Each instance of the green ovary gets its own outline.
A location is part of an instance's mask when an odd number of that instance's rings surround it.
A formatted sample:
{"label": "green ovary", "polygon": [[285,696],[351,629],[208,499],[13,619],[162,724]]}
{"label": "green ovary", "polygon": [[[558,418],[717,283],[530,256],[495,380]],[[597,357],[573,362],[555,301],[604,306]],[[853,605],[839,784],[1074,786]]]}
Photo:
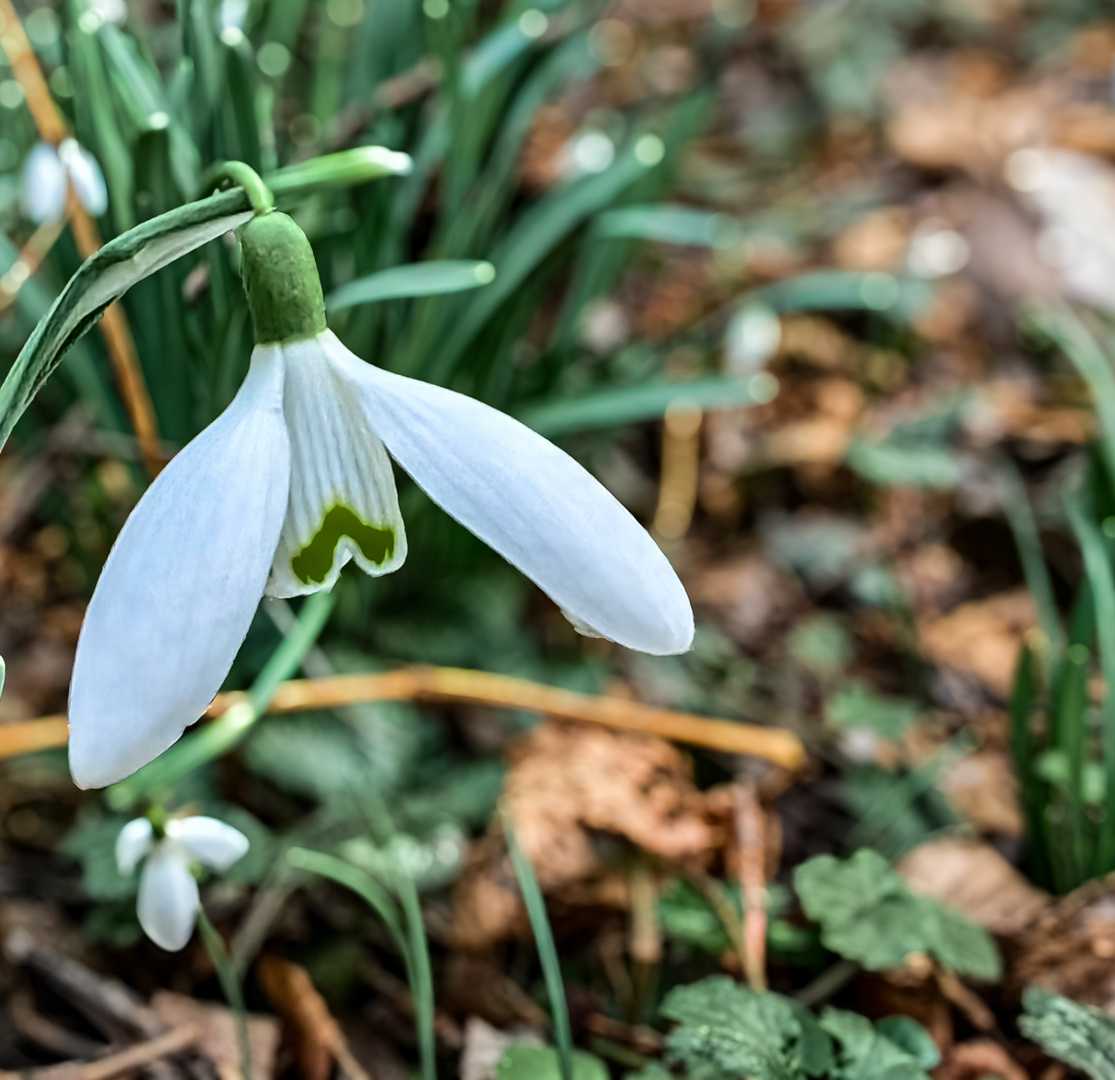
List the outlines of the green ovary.
{"label": "green ovary", "polygon": [[344,536],[350,537],[369,561],[381,565],[394,554],[396,542],[395,531],[390,527],[381,528],[364,523],[348,506],[335,505],[326,512],[321,526],[315,535],[291,560],[291,567],[295,576],[305,584],[323,582],[333,566],[336,546]]}

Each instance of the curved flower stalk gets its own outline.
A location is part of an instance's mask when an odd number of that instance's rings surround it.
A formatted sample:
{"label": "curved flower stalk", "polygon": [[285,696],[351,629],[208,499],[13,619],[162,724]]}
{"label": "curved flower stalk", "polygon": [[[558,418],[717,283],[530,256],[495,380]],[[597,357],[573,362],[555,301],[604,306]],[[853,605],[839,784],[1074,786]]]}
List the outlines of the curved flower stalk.
{"label": "curved flower stalk", "polygon": [[330,589],[349,560],[371,575],[388,574],[403,565],[407,547],[389,455],[445,510],[549,593],[577,629],[652,654],[682,653],[692,644],[693,614],[683,586],[654,541],[609,492],[568,455],[512,418],[463,395],[371,366],[350,353],[326,327],[321,288],[309,242],[287,215],[270,213],[255,217],[240,230],[243,278],[252,313],[256,344],[247,378],[229,408],[170,462],[141,500],[121,531],[91,600],[78,645],[70,697],[70,766],[81,787],[99,787],[118,781],[156,757],[197,720],[219,689],[249,628],[261,596],[290,597]]}
{"label": "curved flower stalk", "polygon": [[118,868],[122,874],[131,875],[141,861],[145,860],[139,882],[137,913],[142,929],[160,948],[177,952],[186,945],[193,933],[200,901],[197,880],[193,871],[195,864],[220,872],[226,871],[248,851],[249,839],[236,829],[212,817],[195,816],[169,820],[159,832],[148,818],[137,818],[127,823],[118,835],[115,852]]}
{"label": "curved flower stalk", "polygon": [[107,191],[103,175],[95,158],[72,137],[64,140],[56,147],[46,142],[40,142],[29,153],[24,165],[21,181],[21,208],[26,217],[37,225],[58,221],[65,213],[69,184],[73,185],[74,190],[85,209],[94,217],[104,214],[107,208]]}

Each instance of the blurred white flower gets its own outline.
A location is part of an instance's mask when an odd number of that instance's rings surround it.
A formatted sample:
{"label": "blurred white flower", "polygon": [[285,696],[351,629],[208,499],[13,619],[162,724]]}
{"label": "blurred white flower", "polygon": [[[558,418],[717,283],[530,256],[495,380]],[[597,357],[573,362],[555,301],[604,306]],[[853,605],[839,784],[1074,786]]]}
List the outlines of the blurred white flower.
{"label": "blurred white flower", "polygon": [[137,912],[140,924],[147,936],[163,949],[176,952],[185,946],[193,933],[199,902],[198,884],[193,872],[195,863],[222,873],[245,855],[249,847],[249,840],[236,829],[212,817],[197,816],[167,821],[162,837],[158,837],[149,818],[137,818],[127,823],[118,836],[115,854],[121,874],[131,875],[141,860],[145,860],[139,882]]}
{"label": "blurred white flower", "polygon": [[88,0],[88,10],[95,13],[103,22],[117,25],[121,24],[126,20],[128,12],[125,0]]}
{"label": "blurred white flower", "polygon": [[658,546],[622,505],[575,460],[523,424],[467,396],[372,366],[357,358],[326,327],[321,289],[309,242],[289,217],[273,212],[250,220],[241,230],[242,267],[257,342],[245,382],[226,411],[174,458],[148,490],[121,531],[97,584],[79,639],[70,693],[70,767],[78,785],[97,788],[120,780],[165,751],[205,711],[231,667],[263,596],[292,597],[330,589],[349,560],[374,577],[400,568],[408,550],[389,452],[431,499],[549,593],[576,629],[651,654],[676,654],[689,649],[695,628],[686,591]]}
{"label": "blurred white flower", "polygon": [[72,183],[76,194],[87,211],[96,218],[107,210],[107,191],[103,175],[94,157],[72,138],[67,138],[57,147],[41,141],[29,153],[24,165],[21,184],[21,206],[26,217],[36,224],[57,221],[64,215],[68,193],[67,184]]}
{"label": "blurred white flower", "polygon": [[566,180],[573,180],[584,176],[603,172],[613,163],[616,151],[615,144],[609,136],[601,131],[589,129],[574,136],[561,148],[559,161],[562,174]]}

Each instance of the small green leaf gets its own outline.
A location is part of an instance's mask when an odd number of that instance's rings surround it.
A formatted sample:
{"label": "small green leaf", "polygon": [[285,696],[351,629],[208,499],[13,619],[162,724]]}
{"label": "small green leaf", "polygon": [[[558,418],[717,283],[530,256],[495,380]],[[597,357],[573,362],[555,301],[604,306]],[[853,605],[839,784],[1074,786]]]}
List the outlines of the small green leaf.
{"label": "small green leaf", "polygon": [[823,1059],[827,1037],[817,1029],[807,1045],[798,1011],[788,999],[774,993],[760,994],[738,985],[726,976],[712,976],[696,983],[671,990],[660,1009],[663,1015],[680,1023],[667,1039],[669,1054],[697,1075],[713,1076],[721,1074],[742,1080],[801,1080],[807,1058],[811,1065]]}
{"label": "small green leaf", "polygon": [[800,865],[795,874],[795,886],[807,917],[826,926],[846,923],[863,911],[876,907],[885,899],[901,891],[901,880],[881,855],[871,849],[862,849],[850,859],[843,862],[830,855],[817,856]]}
{"label": "small green leaf", "polygon": [[839,728],[867,727],[889,740],[898,740],[922,712],[917,702],[877,694],[861,681],[850,681],[835,692],[826,703],[825,716],[829,723]]}
{"label": "small green leaf", "polygon": [[871,970],[885,970],[901,966],[909,954],[923,951],[954,972],[984,981],[997,981],[1001,976],[1001,963],[997,949],[988,932],[957,911],[933,899],[910,893],[903,880],[878,852],[864,848],[843,863],[831,856],[817,856],[798,867],[794,882],[806,914],[821,926],[823,945]]}
{"label": "small green leaf", "polygon": [[1031,987],[1023,995],[1024,1014],[1019,1021],[1019,1027],[1023,1034],[1039,1044],[1049,1055],[1082,1071],[1095,1080],[1111,1080],[1115,1075],[1115,1020],[1098,1009],[1083,1005],[1047,990]]}
{"label": "small green leaf", "polygon": [[822,1014],[820,1025],[836,1042],[838,1047],[834,1066],[829,1074],[832,1080],[928,1080],[928,1076],[922,1067],[918,1058],[874,1029],[866,1018],[851,1012],[829,1008]]}
{"label": "small green leaf", "polygon": [[[558,1054],[554,1048],[516,1045],[509,1047],[496,1070],[496,1080],[561,1080]],[[573,1080],[608,1080],[609,1075],[604,1063],[593,1055],[579,1051],[574,1054]]]}
{"label": "small green leaf", "polygon": [[[719,916],[704,895],[684,880],[673,880],[662,890],[658,907],[659,920],[665,936],[714,956],[719,955],[732,947],[732,943]],[[738,891],[729,895],[738,911]]]}
{"label": "small green leaf", "polygon": [[877,1031],[887,1039],[904,1050],[916,1060],[923,1069],[934,1069],[941,1061],[941,1053],[936,1043],[923,1026],[911,1017],[903,1015],[896,1015],[879,1020],[876,1026]]}

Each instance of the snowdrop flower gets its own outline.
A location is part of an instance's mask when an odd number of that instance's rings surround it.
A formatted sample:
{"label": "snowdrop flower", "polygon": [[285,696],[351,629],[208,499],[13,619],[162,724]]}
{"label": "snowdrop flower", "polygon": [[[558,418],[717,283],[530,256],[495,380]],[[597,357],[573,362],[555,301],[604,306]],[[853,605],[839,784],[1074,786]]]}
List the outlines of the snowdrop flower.
{"label": "snowdrop flower", "polygon": [[122,779],[164,751],[203,713],[223,682],[263,596],[290,597],[330,589],[350,559],[371,576],[400,568],[408,550],[389,454],[437,504],[516,566],[553,598],[577,629],[654,655],[684,652],[692,643],[693,615],[686,593],[667,560],[645,530],[589,473],[562,451],[512,418],[463,395],[371,366],[350,353],[326,327],[321,287],[309,242],[288,216],[269,212],[241,228],[242,274],[252,313],[256,345],[246,380],[227,410],[174,458],[142,498],[117,538],[90,603],[77,649],[69,707],[71,772],[80,787],[100,787]]}
{"label": "snowdrop flower", "polygon": [[137,818],[125,825],[118,836],[115,851],[118,868],[122,874],[131,875],[141,860],[146,859],[140,877],[137,904],[138,919],[146,935],[163,949],[176,952],[185,946],[193,933],[199,902],[199,889],[192,867],[195,863],[223,873],[248,852],[249,840],[236,829],[212,817],[197,816],[168,820],[159,837],[149,818]]}
{"label": "snowdrop flower", "polygon": [[107,191],[102,172],[94,157],[72,138],[67,138],[57,148],[47,142],[40,142],[31,150],[24,164],[21,186],[21,205],[24,215],[37,225],[59,220],[65,212],[69,183],[73,184],[74,190],[85,209],[96,218],[107,210]]}

